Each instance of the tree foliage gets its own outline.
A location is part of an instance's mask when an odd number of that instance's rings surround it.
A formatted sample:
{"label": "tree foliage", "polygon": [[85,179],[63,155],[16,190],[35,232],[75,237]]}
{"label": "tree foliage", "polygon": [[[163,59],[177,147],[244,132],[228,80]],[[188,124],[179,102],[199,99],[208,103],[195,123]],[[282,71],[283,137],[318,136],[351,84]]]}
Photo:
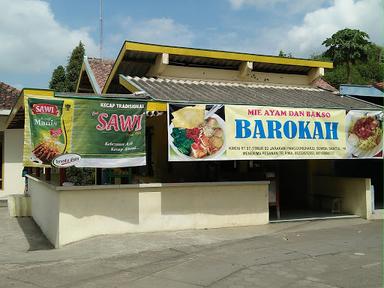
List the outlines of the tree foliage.
{"label": "tree foliage", "polygon": [[280,50],[278,56],[280,57],[293,58],[292,53],[286,53],[282,50]]}
{"label": "tree foliage", "polygon": [[82,65],[85,52],[84,46],[81,41],[78,46],[74,48],[69,59],[68,63],[66,67],[66,83],[68,91],[69,92],[74,92],[76,88],[76,85]]}
{"label": "tree foliage", "polygon": [[[320,54],[315,54],[310,57],[313,59],[323,61],[334,61],[334,69],[326,69],[324,79],[335,87],[338,88],[340,84],[347,83],[366,85],[384,81],[384,48],[372,43],[368,42],[367,46],[363,45],[364,47],[360,53],[361,54],[354,54],[356,57],[348,63],[349,59],[345,57],[343,61],[341,56],[337,56],[330,52],[330,49]],[[369,35],[360,31],[364,35],[365,40],[369,39]],[[325,42],[330,39],[341,31],[348,30],[344,29],[332,35],[332,37],[324,41]],[[349,29],[351,31],[358,31]],[[357,45],[350,45],[354,47]],[[356,56],[362,56],[359,58]]]}
{"label": "tree foliage", "polygon": [[369,35],[361,30],[345,28],[334,33],[331,37],[326,39],[322,44],[329,48],[324,54],[332,59],[335,64],[346,65],[347,81],[350,84],[352,80],[352,65],[359,61],[366,61],[368,54],[368,50],[371,44],[368,39],[369,39]]}
{"label": "tree foliage", "polygon": [[61,64],[53,71],[51,79],[49,84],[49,88],[54,90],[58,92],[73,92],[76,90],[76,86],[85,53],[85,49],[81,41],[72,51],[65,68]]}
{"label": "tree foliage", "polygon": [[60,65],[53,71],[51,79],[49,83],[49,88],[54,90],[56,91],[60,91],[62,92],[66,90],[66,76],[64,67],[61,65]]}
{"label": "tree foliage", "polygon": [[[348,69],[347,64],[339,64],[335,63],[335,69],[326,70],[324,78],[332,85],[339,88],[339,85],[345,83],[349,83],[365,85],[384,81],[384,64],[382,60],[382,56],[384,52],[383,48],[374,44],[370,44],[367,53],[367,58],[365,61],[359,60],[351,66],[350,70],[349,81],[348,80]],[[323,61],[324,59],[318,59]]]}

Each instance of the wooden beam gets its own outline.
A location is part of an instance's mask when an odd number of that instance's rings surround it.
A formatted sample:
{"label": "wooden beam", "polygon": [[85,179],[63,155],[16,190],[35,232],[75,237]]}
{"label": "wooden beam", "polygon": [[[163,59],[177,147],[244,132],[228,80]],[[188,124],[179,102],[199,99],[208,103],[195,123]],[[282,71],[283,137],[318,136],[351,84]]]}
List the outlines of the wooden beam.
{"label": "wooden beam", "polygon": [[320,67],[318,68],[314,68],[310,69],[309,73],[308,74],[308,84],[311,84],[313,81],[322,76],[324,76],[324,68]]}
{"label": "wooden beam", "polygon": [[51,168],[46,168],[45,171],[45,179],[46,181],[50,181],[51,179]]}
{"label": "wooden beam", "polygon": [[245,61],[241,63],[239,67],[239,78],[244,78],[252,71],[253,67],[253,62],[247,61]]}
{"label": "wooden beam", "polygon": [[155,64],[151,66],[151,67],[147,74],[149,76],[158,76],[162,74],[166,68],[169,63],[169,54],[167,53],[160,53],[156,58]]}
{"label": "wooden beam", "polygon": [[66,177],[65,168],[59,168],[59,186],[63,186],[63,183],[66,181]]}

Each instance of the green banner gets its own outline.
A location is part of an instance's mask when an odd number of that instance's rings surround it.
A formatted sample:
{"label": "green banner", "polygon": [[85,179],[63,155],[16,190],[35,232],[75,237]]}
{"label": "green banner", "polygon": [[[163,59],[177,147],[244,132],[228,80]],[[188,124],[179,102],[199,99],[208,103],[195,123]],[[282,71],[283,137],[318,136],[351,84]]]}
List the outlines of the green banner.
{"label": "green banner", "polygon": [[35,167],[47,167],[53,165],[60,167],[67,167],[73,164],[77,167],[96,167],[105,168],[141,166],[145,165],[145,115],[146,107],[145,103],[124,100],[102,99],[82,99],[68,98],[30,97],[25,100],[25,107],[29,107],[26,114],[24,156],[24,166]]}

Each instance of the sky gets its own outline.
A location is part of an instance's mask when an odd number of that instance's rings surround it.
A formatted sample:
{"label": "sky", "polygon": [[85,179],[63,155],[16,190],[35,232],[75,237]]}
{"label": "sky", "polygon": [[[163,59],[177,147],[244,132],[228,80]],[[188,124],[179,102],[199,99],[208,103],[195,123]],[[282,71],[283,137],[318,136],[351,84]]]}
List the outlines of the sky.
{"label": "sky", "polygon": [[[281,49],[295,57],[308,58],[325,50],[321,43],[338,30],[345,28],[359,29],[368,33],[372,42],[384,46],[384,0],[139,0],[103,0],[103,58],[115,59],[125,40],[171,45],[272,55],[277,55]],[[0,80],[20,89],[24,87],[37,88],[47,88],[53,70],[59,65],[65,66],[72,49],[81,41],[85,44],[87,57],[99,57],[99,36],[100,0],[0,0],[0,8],[2,12],[0,19]]]}

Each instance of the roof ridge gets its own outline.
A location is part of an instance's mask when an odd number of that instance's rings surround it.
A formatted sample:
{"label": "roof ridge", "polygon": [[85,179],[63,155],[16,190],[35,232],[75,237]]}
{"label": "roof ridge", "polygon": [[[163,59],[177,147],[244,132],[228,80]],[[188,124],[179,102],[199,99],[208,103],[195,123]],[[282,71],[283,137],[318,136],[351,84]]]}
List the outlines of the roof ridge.
{"label": "roof ridge", "polygon": [[109,61],[114,62],[114,59],[111,59],[107,58],[109,59],[94,57],[88,57],[87,55],[87,59],[90,60],[105,61]]}

